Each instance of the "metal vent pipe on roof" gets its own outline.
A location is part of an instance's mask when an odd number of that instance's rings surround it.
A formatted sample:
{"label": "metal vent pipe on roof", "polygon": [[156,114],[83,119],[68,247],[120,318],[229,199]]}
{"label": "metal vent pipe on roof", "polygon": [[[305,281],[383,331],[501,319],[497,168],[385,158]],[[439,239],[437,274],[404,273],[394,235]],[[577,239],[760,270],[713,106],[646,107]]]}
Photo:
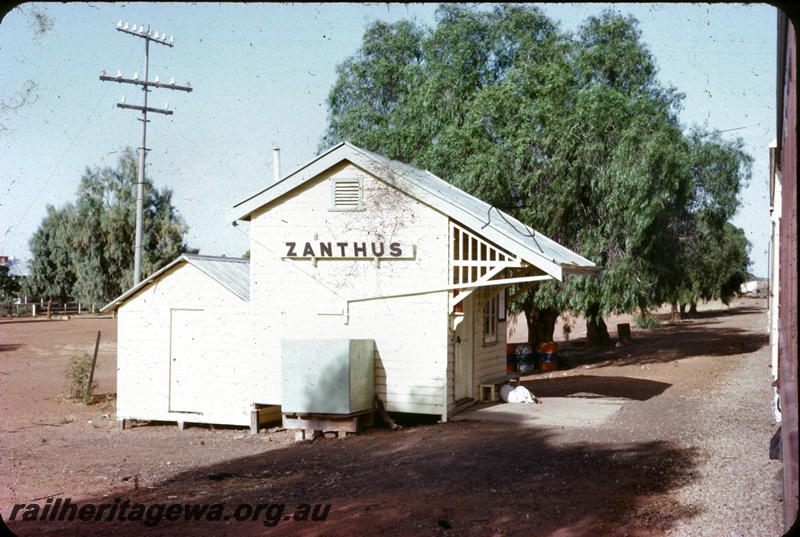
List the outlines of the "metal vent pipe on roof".
{"label": "metal vent pipe on roof", "polygon": [[277,183],[281,178],[280,173],[280,148],[275,147],[273,150],[273,183]]}

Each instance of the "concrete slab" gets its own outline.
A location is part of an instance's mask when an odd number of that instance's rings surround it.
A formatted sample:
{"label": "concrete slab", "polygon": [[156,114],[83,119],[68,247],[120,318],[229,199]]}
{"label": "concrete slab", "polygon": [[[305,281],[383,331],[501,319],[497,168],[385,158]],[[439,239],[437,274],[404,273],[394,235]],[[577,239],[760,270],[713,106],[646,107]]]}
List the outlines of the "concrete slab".
{"label": "concrete slab", "polygon": [[556,397],[540,398],[543,404],[519,403],[484,403],[473,406],[453,416],[450,421],[469,420],[507,422],[529,426],[566,427],[581,427],[599,425],[611,419],[629,399],[606,397],[588,393],[578,393],[565,397]]}

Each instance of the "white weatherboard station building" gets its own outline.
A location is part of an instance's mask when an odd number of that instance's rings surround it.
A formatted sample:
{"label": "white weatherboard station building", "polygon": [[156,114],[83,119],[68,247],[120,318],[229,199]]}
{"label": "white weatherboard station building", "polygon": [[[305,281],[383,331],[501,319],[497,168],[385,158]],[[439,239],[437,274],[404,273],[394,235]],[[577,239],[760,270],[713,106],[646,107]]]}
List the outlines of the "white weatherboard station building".
{"label": "white weatherboard station building", "polygon": [[[343,142],[233,208],[230,220],[250,222],[249,302],[239,295],[236,306],[220,308],[222,297],[206,297],[199,281],[165,283],[179,274],[169,266],[107,306],[105,311],[119,310],[119,359],[118,418],[187,421],[248,425],[251,409],[281,404],[287,379],[281,377],[286,350],[299,340],[374,341],[374,389],[389,412],[438,415],[442,420],[477,398],[480,384],[506,374],[505,304],[536,282],[568,275],[599,275],[602,268],[533,230],[508,215],[426,172]],[[182,330],[180,322],[192,323],[182,311],[189,296],[221,323],[216,332],[209,327],[194,331],[195,340],[177,346],[174,332]],[[209,343],[211,338],[219,338],[219,352],[206,351],[198,360],[217,360],[210,375],[205,367],[174,370],[175,362]],[[155,285],[162,288],[164,301],[157,304],[173,315],[172,328],[152,326],[153,313],[142,300]],[[179,413],[172,411],[173,391],[185,388],[174,377],[185,373],[184,383],[201,385],[192,405],[182,405]],[[322,388],[312,376],[288,380],[311,393]],[[152,387],[142,387],[145,376],[134,374],[145,362]],[[289,356],[293,360],[307,360],[310,372],[318,356]],[[224,406],[226,418],[215,422],[209,417],[221,415]],[[295,348],[326,348],[301,344]],[[181,257],[191,266],[190,256]]]}

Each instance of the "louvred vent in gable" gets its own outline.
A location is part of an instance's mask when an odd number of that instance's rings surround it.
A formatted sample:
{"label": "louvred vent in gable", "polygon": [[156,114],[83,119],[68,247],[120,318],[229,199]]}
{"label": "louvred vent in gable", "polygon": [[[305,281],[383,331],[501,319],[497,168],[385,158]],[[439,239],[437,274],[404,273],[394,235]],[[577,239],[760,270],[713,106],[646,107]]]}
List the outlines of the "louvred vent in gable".
{"label": "louvred vent in gable", "polygon": [[335,209],[344,210],[358,210],[361,206],[361,182],[357,179],[351,180],[336,180],[334,183],[334,202],[333,204]]}

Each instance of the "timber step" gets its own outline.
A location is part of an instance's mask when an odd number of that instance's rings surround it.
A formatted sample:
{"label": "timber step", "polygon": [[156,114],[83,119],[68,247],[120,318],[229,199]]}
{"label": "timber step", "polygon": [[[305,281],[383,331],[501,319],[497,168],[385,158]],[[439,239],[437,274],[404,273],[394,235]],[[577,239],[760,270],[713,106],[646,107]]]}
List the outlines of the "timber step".
{"label": "timber step", "polygon": [[513,381],[519,387],[521,375],[517,374],[507,374],[507,375],[481,383],[480,386],[480,400],[483,401],[495,402],[499,387],[505,384],[509,384]]}

